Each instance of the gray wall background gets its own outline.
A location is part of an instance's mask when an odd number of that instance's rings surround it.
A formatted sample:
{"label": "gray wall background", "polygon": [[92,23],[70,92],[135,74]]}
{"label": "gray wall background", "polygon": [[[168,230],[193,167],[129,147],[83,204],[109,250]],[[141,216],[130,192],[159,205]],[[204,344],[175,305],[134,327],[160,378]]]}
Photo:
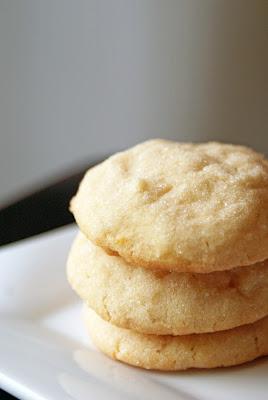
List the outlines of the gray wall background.
{"label": "gray wall background", "polygon": [[124,148],[150,137],[162,137],[186,141],[223,140],[248,144],[263,152],[268,152],[268,0],[262,0],[100,0],[0,0],[0,204],[28,191],[38,183],[55,177],[83,160]]}

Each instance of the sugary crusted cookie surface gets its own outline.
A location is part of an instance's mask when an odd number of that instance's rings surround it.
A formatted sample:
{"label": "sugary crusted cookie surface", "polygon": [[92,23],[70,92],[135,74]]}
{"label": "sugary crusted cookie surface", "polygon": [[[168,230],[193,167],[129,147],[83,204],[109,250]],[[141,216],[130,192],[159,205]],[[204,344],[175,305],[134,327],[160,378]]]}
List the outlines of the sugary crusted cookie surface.
{"label": "sugary crusted cookie surface", "polygon": [[246,325],[230,330],[220,332],[196,335],[174,336],[168,336],[146,335],[137,333],[130,330],[119,328],[103,320],[93,311],[88,308],[85,311],[85,321],[92,339],[95,344],[105,353],[112,358],[140,367],[148,369],[167,370],[182,370],[190,368],[212,368],[236,365],[249,361],[261,356],[268,354],[268,317],[252,324]]}
{"label": "sugary crusted cookie surface", "polygon": [[268,258],[268,163],[261,155],[246,147],[218,143],[184,144],[161,140],[152,140],[115,155],[87,172],[76,195],[71,203],[71,207],[80,228],[86,236],[109,252],[114,252],[135,265],[181,271],[200,272],[207,272],[230,269],[237,266],[250,265]]}
{"label": "sugary crusted cookie surface", "polygon": [[94,245],[80,233],[76,239],[69,254],[67,273],[70,284],[81,298],[104,319],[118,326],[131,329],[142,333],[164,335],[170,334],[175,335],[210,332],[229,329],[245,324],[251,323],[268,315],[268,261],[251,266],[236,268],[230,271],[215,272],[208,274],[199,274],[158,271],[128,265],[121,257],[108,255],[99,247]]}

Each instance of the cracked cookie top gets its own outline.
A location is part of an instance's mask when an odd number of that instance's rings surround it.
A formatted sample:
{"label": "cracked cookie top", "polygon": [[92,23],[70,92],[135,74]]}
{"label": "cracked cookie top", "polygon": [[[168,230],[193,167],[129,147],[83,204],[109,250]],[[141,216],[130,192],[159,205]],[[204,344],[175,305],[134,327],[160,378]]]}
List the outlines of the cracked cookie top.
{"label": "cracked cookie top", "polygon": [[246,147],[212,142],[199,144],[183,143],[161,140],[150,140],[121,153],[116,154],[87,172],[80,185],[78,192],[71,202],[71,209],[80,228],[86,236],[109,253],[119,255],[133,265],[186,272],[198,272],[203,273],[230,269],[237,266],[250,265],[268,258],[268,163],[263,156]]}

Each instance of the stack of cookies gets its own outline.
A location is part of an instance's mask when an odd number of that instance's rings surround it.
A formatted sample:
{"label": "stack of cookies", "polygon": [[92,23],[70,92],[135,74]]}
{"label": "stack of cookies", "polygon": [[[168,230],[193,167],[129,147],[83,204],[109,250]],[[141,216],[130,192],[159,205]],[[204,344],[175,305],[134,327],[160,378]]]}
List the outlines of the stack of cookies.
{"label": "stack of cookies", "polygon": [[84,316],[90,335],[97,346],[110,357],[143,368],[165,370],[178,370],[190,368],[208,368],[240,364],[268,353],[268,162],[261,155],[246,147],[216,143],[196,144],[185,144],[161,140],[152,140],[136,146],[129,150],[115,155],[87,172],[70,206],[80,229],[71,250],[68,261],[68,278],[71,285],[85,303]]}

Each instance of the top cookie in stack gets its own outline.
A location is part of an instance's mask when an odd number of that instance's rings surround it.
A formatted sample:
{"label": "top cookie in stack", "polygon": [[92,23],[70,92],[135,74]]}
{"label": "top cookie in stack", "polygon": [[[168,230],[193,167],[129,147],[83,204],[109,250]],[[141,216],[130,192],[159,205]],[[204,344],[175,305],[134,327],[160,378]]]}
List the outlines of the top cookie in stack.
{"label": "top cookie in stack", "polygon": [[94,342],[107,354],[116,359],[145,368],[172,370],[200,367],[204,368],[234,365],[248,361],[268,353],[268,163],[263,156],[246,147],[216,143],[196,144],[184,144],[161,140],[151,140],[114,156],[87,172],[70,205],[81,231],[74,242],[68,260],[68,278],[71,285],[86,304],[85,319]]}
{"label": "top cookie in stack", "polygon": [[161,140],[151,140],[136,146],[129,150],[115,155],[96,167],[88,171],[71,203],[71,209],[81,230],[88,238],[111,254],[119,255],[132,265],[185,272],[205,273],[254,264],[268,258],[268,162],[261,155],[246,147],[216,143],[196,144],[184,144]]}

